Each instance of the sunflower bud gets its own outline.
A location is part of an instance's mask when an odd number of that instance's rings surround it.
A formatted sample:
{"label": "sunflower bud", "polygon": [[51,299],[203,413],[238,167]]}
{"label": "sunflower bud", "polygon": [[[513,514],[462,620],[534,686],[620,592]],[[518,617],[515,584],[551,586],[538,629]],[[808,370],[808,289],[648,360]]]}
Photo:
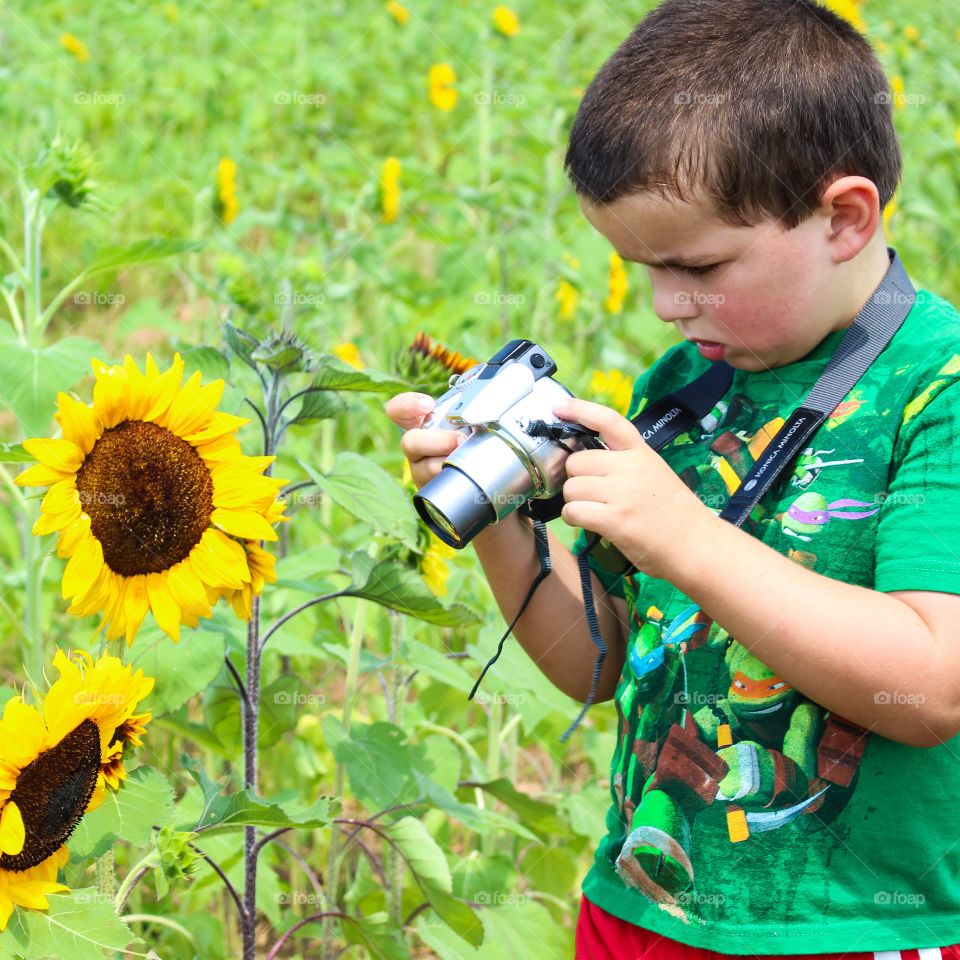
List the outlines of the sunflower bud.
{"label": "sunflower bud", "polygon": [[284,332],[277,334],[273,334],[263,341],[252,354],[253,360],[266,366],[289,373],[301,371],[308,368],[309,362],[309,352],[306,346],[300,338],[288,332]]}
{"label": "sunflower bud", "polygon": [[451,376],[461,374],[477,363],[475,359],[465,358],[459,353],[450,350],[420,331],[410,346],[399,354],[395,361],[396,372],[405,380],[418,389],[436,396],[446,391]]}
{"label": "sunflower bud", "polygon": [[58,132],[53,139],[40,153],[37,159],[28,171],[29,178],[44,196],[56,199],[75,209],[92,200],[91,193],[97,184],[90,177],[96,165],[91,148],[81,140],[69,142]]}

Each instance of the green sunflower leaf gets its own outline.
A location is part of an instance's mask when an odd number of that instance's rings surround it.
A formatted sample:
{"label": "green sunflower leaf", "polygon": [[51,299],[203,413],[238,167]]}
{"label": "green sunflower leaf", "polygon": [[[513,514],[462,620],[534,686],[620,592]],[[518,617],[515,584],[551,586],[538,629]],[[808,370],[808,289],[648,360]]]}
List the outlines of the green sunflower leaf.
{"label": "green sunflower leaf", "polygon": [[246,790],[227,795],[222,794],[220,786],[210,780],[199,761],[183,753],[180,761],[200,786],[204,796],[204,808],[198,823],[183,827],[200,833],[204,838],[250,825],[270,830],[286,827],[318,828],[326,826],[339,810],[339,802],[335,797],[321,796],[305,807],[289,799],[251,797]]}
{"label": "green sunflower leaf", "polygon": [[30,463],[34,462],[34,458],[25,450],[21,444],[9,443],[0,443],[0,462],[9,463]]}
{"label": "green sunflower leaf", "polygon": [[86,267],[84,272],[88,277],[130,265],[139,265],[147,262],[198,250],[203,246],[202,242],[153,237],[125,245],[105,246],[97,249],[91,262]]}
{"label": "green sunflower leaf", "polygon": [[334,355],[322,354],[313,358],[311,369],[317,374],[312,386],[332,390],[364,391],[396,394],[410,389],[410,383],[374,370],[367,369],[359,370]]}
{"label": "green sunflower leaf", "polygon": [[355,918],[342,922],[341,927],[344,938],[350,943],[365,946],[372,960],[408,960],[409,952],[400,930],[389,922],[388,916],[384,911],[361,919]]}
{"label": "green sunflower leaf", "polygon": [[73,890],[68,894],[52,894],[48,896],[49,908],[45,911],[17,909],[10,921],[4,936],[15,955],[33,958],[55,957],[59,960],[103,960],[104,956],[150,957],[146,944],[132,933],[115,912],[113,898],[99,893],[93,887]]}
{"label": "green sunflower leaf", "polygon": [[479,622],[480,616],[469,607],[457,602],[445,607],[415,570],[392,561],[373,562],[363,550],[353,554],[353,581],[342,594],[371,600],[398,611],[439,626],[458,626]]}
{"label": "green sunflower leaf", "polygon": [[82,337],[71,337],[45,348],[27,347],[15,339],[0,340],[0,405],[8,406],[17,417],[26,437],[45,437],[52,431],[57,392],[68,390],[86,374],[91,372],[90,360],[102,350],[95,341]]}
{"label": "green sunflower leaf", "polygon": [[144,766],[130,772],[118,791],[108,789],[106,798],[99,808],[85,815],[70,838],[69,847],[73,857],[96,857],[105,853],[116,839],[125,840],[136,846],[144,846],[152,841],[153,825],[162,826],[170,822],[174,811],[174,790],[160,772],[153,768]]}
{"label": "green sunflower leaf", "polygon": [[358,519],[366,522],[375,529],[394,537],[413,550],[417,550],[417,517],[411,501],[399,482],[368,458],[349,451],[338,453],[330,473],[322,474],[304,461],[299,461],[310,477],[332,501]]}
{"label": "green sunflower leaf", "polygon": [[387,826],[385,831],[393,841],[394,845],[415,875],[417,880],[428,887],[437,889],[450,895],[452,889],[452,880],[449,866],[442,851],[422,821],[410,816],[406,816]]}
{"label": "green sunflower leaf", "polygon": [[139,632],[128,660],[135,668],[142,668],[147,676],[155,678],[156,684],[142,707],[158,716],[176,711],[190,698],[210,684],[224,665],[225,639],[207,630],[183,630],[180,642],[176,644],[156,627],[150,624]]}

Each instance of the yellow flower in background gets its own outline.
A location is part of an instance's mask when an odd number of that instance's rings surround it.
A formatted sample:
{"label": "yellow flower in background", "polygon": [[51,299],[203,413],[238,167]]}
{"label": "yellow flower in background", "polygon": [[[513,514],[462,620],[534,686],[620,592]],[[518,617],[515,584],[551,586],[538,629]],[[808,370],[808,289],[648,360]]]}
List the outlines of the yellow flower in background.
{"label": "yellow flower in background", "polygon": [[506,37],[512,37],[516,35],[520,32],[520,26],[518,18],[515,12],[505,5],[499,5],[493,9],[492,18],[493,25],[496,31]]}
{"label": "yellow flower in background", "polygon": [[334,347],[331,352],[340,359],[358,370],[363,370],[365,366],[360,357],[358,349],[352,342],[345,342]]}
{"label": "yellow flower in background", "polygon": [[430,590],[437,596],[445,596],[447,592],[447,582],[449,575],[449,568],[446,561],[455,556],[456,550],[432,536],[430,544],[421,560],[420,567],[421,573]]}
{"label": "yellow flower in background", "polygon": [[392,16],[396,23],[402,26],[408,24],[410,17],[410,13],[404,5],[396,0],[389,0],[385,8],[388,13]]}
{"label": "yellow flower in background", "polygon": [[89,51],[85,44],[78,38],[70,33],[63,33],[58,40],[63,49],[74,56],[79,62],[84,63],[89,60]]}
{"label": "yellow flower in background", "polygon": [[169,2],[163,5],[162,10],[164,16],[167,21],[171,23],[179,22],[180,14],[179,8],[175,3]]}
{"label": "yellow flower in background", "polygon": [[229,158],[222,158],[218,165],[216,183],[219,215],[224,223],[228,224],[234,220],[238,212],[238,203],[236,197],[236,174],[237,168],[235,162]]}
{"label": "yellow flower in background", "polygon": [[891,75],[890,82],[894,109],[902,109],[905,103],[905,84],[902,76],[898,74]]}
{"label": "yellow flower in background", "polygon": [[616,369],[611,369],[606,372],[594,370],[591,376],[589,387],[591,394],[600,402],[620,412],[623,417],[627,414],[633,391],[633,381],[621,371]]}
{"label": "yellow flower in background", "polygon": [[860,32],[866,32],[867,28],[861,14],[862,0],[821,0],[824,6],[849,22]]}
{"label": "yellow flower in background", "polygon": [[892,240],[892,232],[889,226],[889,222],[897,210],[898,206],[897,196],[893,196],[883,211],[882,218],[882,224],[888,240]]}
{"label": "yellow flower in background", "polygon": [[909,25],[905,26],[903,31],[906,38],[915,42],[920,36],[919,30],[914,26]]}
{"label": "yellow flower in background", "polygon": [[559,305],[558,317],[562,320],[569,320],[574,316],[579,302],[579,293],[576,287],[565,279],[560,281],[555,296],[555,298]]}
{"label": "yellow flower in background", "polygon": [[456,81],[456,73],[449,63],[440,63],[430,66],[428,77],[429,97],[434,106],[443,111],[450,111],[455,107],[458,95],[454,85]]}
{"label": "yellow flower in background", "polygon": [[604,304],[607,311],[612,314],[619,314],[622,310],[628,287],[627,275],[622,258],[615,251],[611,251],[609,262],[608,295]]}
{"label": "yellow flower in background", "polygon": [[381,176],[381,191],[382,221],[388,223],[393,222],[396,218],[398,212],[400,191],[399,186],[399,179],[401,171],[401,165],[398,158],[391,156],[384,161]]}
{"label": "yellow flower in background", "polygon": [[29,439],[23,446],[39,463],[15,477],[19,486],[48,486],[33,534],[58,533],[57,555],[69,559],[63,575],[62,596],[73,600],[68,612],[80,617],[100,613],[107,637],[133,640],[148,611],[174,641],[179,640],[181,623],[194,628],[222,596],[232,602],[236,591],[259,591],[265,578],[250,568],[248,541],[278,540],[273,524],[287,519],[277,493],[285,480],[261,475],[276,458],[244,456],[235,434],[247,419],[216,410],[224,390],[223,379],[202,386],[199,371],[182,384],[183,362],[178,353],[169,369],[161,373],[148,353],[145,375],[128,354],[117,367],[93,361],[96,383],[91,406],[60,392],[56,417],[62,429],[63,439]]}
{"label": "yellow flower in background", "polygon": [[57,881],[58,870],[70,856],[65,845],[86,813],[97,808],[106,797],[108,788],[117,789],[125,776],[121,758],[126,745],[138,746],[150,714],[135,714],[140,701],[150,693],[155,681],[109,654],[96,661],[83,651],[72,660],[58,649],[52,664],[60,675],[37,706],[25,704],[19,695],[7,701],[0,722],[0,932],[6,928],[14,906],[37,910],[48,909],[47,895],[70,891]]}
{"label": "yellow flower in background", "polygon": [[562,255],[562,260],[575,270],[579,270],[581,265],[579,258],[575,258],[568,252],[564,252]]}

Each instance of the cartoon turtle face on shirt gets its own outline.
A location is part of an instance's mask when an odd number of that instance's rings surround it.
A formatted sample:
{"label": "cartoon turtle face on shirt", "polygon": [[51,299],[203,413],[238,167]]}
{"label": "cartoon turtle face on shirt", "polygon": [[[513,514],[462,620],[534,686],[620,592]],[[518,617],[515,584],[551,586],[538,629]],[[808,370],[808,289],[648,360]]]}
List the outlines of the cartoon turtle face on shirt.
{"label": "cartoon turtle face on shirt", "polygon": [[797,700],[797,691],[738,643],[728,652],[727,661],[731,679],[728,704],[739,720],[750,722],[757,722],[791,710]]}

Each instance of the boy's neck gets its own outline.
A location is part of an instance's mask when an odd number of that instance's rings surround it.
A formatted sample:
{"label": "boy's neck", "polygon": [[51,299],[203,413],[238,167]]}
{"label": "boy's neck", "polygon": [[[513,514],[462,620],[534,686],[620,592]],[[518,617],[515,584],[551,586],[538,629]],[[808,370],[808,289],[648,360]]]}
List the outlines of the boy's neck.
{"label": "boy's neck", "polygon": [[872,294],[876,291],[891,265],[883,232],[879,230],[868,245],[852,260],[839,265],[838,281],[842,290],[847,291],[840,303],[838,314],[842,319],[832,328],[831,332],[849,327]]}

